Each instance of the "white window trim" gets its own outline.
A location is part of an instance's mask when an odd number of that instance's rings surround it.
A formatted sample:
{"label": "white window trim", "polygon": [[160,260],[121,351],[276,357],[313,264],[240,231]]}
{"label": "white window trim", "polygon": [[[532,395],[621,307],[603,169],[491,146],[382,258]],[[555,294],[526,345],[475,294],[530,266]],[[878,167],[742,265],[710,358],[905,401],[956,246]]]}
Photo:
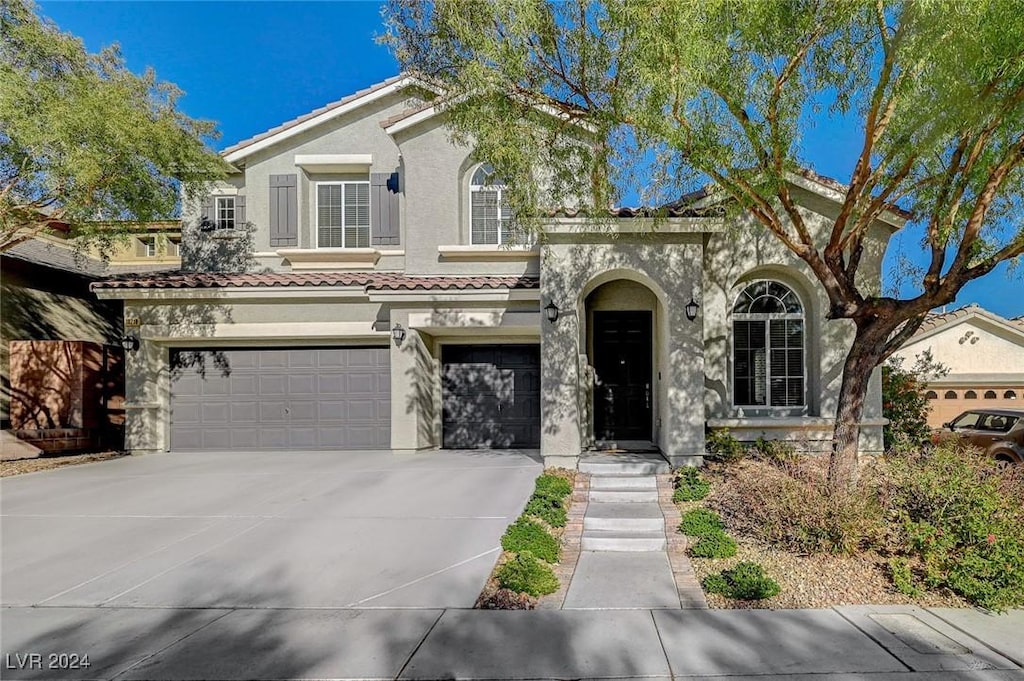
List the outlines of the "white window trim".
{"label": "white window trim", "polygon": [[[473,182],[473,178],[479,170],[488,164],[482,163],[472,167],[469,177],[469,244],[473,246],[502,246],[506,244],[505,238],[507,233],[506,224],[510,216],[505,216],[502,200],[506,185],[478,185]],[[494,191],[498,193],[497,201],[500,217],[498,227],[498,239],[496,244],[474,242],[473,225],[473,194],[478,191]]]}
{"label": "white window trim", "polygon": [[155,236],[143,236],[138,238],[144,248],[144,252],[143,257],[149,258],[153,258],[157,256],[157,241]]}
{"label": "white window trim", "polygon": [[[236,195],[216,195],[213,197],[214,203],[214,223],[217,229],[233,229],[237,228],[237,204]],[[230,228],[221,226],[221,202],[231,201],[232,224]]]}
{"label": "white window trim", "polygon": [[[366,247],[350,246],[346,245],[344,209],[344,202],[347,190],[343,190],[342,201],[342,241],[343,245],[340,247],[320,246],[319,241],[319,187],[322,185],[347,185],[366,184],[369,190],[369,179],[365,180],[325,181],[314,182],[314,199],[313,203],[314,217],[314,230],[313,239],[316,249],[344,250],[355,249],[365,250]],[[372,243],[372,216],[369,224],[368,222],[368,234],[369,242]],[[372,211],[372,195],[370,198]]]}
{"label": "white window trim", "polygon": [[[807,411],[809,403],[810,382],[807,369],[808,343],[808,323],[806,313],[806,305],[795,289],[784,282],[772,279],[761,279],[745,282],[734,297],[735,301],[749,287],[762,281],[778,283],[792,292],[800,304],[802,313],[737,313],[730,311],[729,315],[730,351],[730,364],[731,372],[729,389],[731,406],[735,410],[739,410],[776,413],[799,411]],[[735,323],[737,319],[744,321],[803,320],[802,374],[803,382],[803,402],[798,405],[781,406],[748,404],[737,404],[736,399],[736,342]],[[765,323],[767,361],[766,366],[765,385],[767,397],[770,403],[771,368],[770,363],[770,323]]]}

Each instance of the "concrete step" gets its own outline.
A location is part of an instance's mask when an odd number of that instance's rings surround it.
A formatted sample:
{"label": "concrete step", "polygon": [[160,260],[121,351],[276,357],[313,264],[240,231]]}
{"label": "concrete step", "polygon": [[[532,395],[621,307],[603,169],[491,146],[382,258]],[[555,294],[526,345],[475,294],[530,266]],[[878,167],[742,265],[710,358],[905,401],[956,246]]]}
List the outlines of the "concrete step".
{"label": "concrete step", "polygon": [[664,517],[657,503],[643,502],[613,503],[603,502],[592,502],[588,504],[584,522],[584,531],[592,530],[603,531],[663,531],[664,525]]}
{"label": "concrete step", "polygon": [[589,496],[589,502],[608,503],[646,503],[658,501],[658,494],[657,489],[609,489],[597,490],[591,489]]}
{"label": "concrete step", "polygon": [[634,531],[628,532],[588,530],[583,533],[581,541],[581,550],[586,551],[648,552],[664,551],[668,545],[663,532],[657,531]]}
{"label": "concrete step", "polygon": [[657,490],[657,481],[654,476],[646,475],[640,476],[592,476],[590,483],[590,490],[620,490],[629,489],[642,490]]}
{"label": "concrete step", "polygon": [[671,470],[667,461],[641,461],[631,462],[627,461],[619,462],[592,460],[581,458],[579,465],[579,471],[596,476],[641,475],[654,475],[667,473]]}

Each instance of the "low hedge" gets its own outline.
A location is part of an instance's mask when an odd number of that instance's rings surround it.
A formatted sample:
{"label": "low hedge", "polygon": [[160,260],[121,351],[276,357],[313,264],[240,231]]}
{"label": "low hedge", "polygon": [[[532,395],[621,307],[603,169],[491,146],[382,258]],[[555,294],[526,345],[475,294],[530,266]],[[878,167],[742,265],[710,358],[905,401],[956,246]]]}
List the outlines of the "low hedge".
{"label": "low hedge", "polygon": [[730,598],[746,600],[758,600],[772,597],[780,593],[781,588],[777,582],[765,574],[761,565],[751,562],[740,562],[733,568],[717,574],[706,576],[702,583],[707,591],[720,594]]}
{"label": "low hedge", "polygon": [[511,558],[498,569],[496,577],[501,588],[524,593],[537,597],[555,592],[559,586],[557,578],[550,567],[538,559],[527,550]]}
{"label": "low hedge", "polygon": [[692,556],[698,558],[708,558],[715,559],[728,558],[736,555],[737,549],[737,544],[733,539],[720,530],[701,537],[699,540],[690,550]]}
{"label": "low hedge", "polygon": [[528,552],[537,557],[552,563],[557,562],[559,557],[559,542],[541,525],[532,519],[522,516],[508,527],[501,541],[502,547],[507,551],[519,553]]}
{"label": "low hedge", "polygon": [[724,524],[720,517],[716,512],[702,508],[690,510],[683,514],[679,528],[682,533],[688,536],[697,537],[703,537],[715,533],[721,532],[724,528]]}

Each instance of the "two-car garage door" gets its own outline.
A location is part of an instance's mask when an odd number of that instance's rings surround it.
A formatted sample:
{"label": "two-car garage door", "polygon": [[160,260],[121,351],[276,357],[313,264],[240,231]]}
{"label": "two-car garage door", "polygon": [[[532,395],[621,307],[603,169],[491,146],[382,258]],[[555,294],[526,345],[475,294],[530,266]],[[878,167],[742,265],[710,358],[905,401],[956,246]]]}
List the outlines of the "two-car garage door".
{"label": "two-car garage door", "polygon": [[171,449],[179,450],[382,449],[390,447],[390,359],[388,347],[180,350],[172,353]]}

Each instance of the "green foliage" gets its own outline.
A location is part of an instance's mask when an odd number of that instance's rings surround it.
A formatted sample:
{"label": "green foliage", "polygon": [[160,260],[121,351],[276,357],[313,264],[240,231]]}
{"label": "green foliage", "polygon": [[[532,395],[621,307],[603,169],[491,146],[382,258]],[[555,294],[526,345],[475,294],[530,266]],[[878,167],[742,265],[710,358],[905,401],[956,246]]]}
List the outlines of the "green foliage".
{"label": "green foliage", "polygon": [[505,551],[516,552],[527,552],[548,562],[557,562],[559,555],[559,543],[542,525],[526,517],[521,517],[508,527],[500,542]]}
{"label": "green foliage", "polygon": [[539,560],[528,552],[521,552],[502,565],[495,575],[501,588],[524,593],[537,597],[555,592],[559,586],[558,580],[550,567]]}
{"label": "green foliage", "polygon": [[734,556],[737,550],[737,546],[736,542],[722,531],[708,533],[701,537],[698,541],[690,550],[691,556],[698,558],[708,558],[715,559],[728,558]]}
{"label": "green foliage", "polygon": [[545,473],[538,477],[535,484],[535,494],[554,497],[559,499],[567,496],[572,493],[572,484],[565,478],[555,475]]}
{"label": "green foliage", "polygon": [[700,471],[694,467],[685,466],[674,470],[673,477],[674,490],[673,497],[673,502],[696,501],[704,499],[710,493],[710,485],[703,477]]}
{"label": "green foliage", "polygon": [[33,235],[47,231],[49,218],[71,223],[75,236],[81,236],[102,250],[111,248],[118,233],[124,234],[130,227],[125,221],[145,221],[174,217],[180,197],[178,182],[201,183],[225,176],[226,164],[202,142],[214,134],[214,124],[189,118],[176,108],[181,92],[171,83],[158,81],[151,69],[138,76],[128,70],[116,45],[95,54],[87,53],[82,41],[35,14],[36,8],[29,0],[7,0],[0,5],[0,165],[0,252]]}
{"label": "green foliage", "polygon": [[535,516],[543,520],[552,527],[564,527],[567,522],[567,511],[561,499],[543,495],[537,492],[530,499],[527,503],[524,514]]}
{"label": "green foliage", "polygon": [[894,551],[913,557],[920,564],[918,576],[907,570],[893,570],[894,581],[899,589],[947,587],[975,604],[989,609],[1000,610],[1024,605],[1024,506],[1024,474],[1017,470],[1004,471],[996,463],[979,451],[951,443],[942,445],[927,453],[909,452],[893,453],[888,458],[888,493],[891,512],[897,521]]}
{"label": "green foliage", "polygon": [[682,533],[688,536],[695,537],[702,537],[723,531],[724,525],[718,514],[713,511],[702,508],[692,509],[683,514],[679,528]]}
{"label": "green foliage", "polygon": [[915,358],[914,364],[909,368],[904,368],[902,357],[892,357],[882,366],[882,382],[883,416],[890,421],[883,427],[884,445],[887,451],[899,442],[912,447],[919,447],[928,441],[930,430],[927,421],[931,406],[925,395],[928,382],[947,374],[949,369],[934,360],[929,349]]}
{"label": "green foliage", "polygon": [[906,558],[898,557],[894,557],[888,560],[888,566],[891,578],[894,585],[899,592],[912,597],[916,597],[922,594],[923,590],[916,580],[909,562]]}
{"label": "green foliage", "polygon": [[793,444],[782,440],[768,440],[759,436],[755,443],[754,448],[759,458],[770,461],[781,462],[793,461],[798,455],[796,448]]}
{"label": "green foliage", "polygon": [[721,429],[713,429],[708,432],[705,445],[708,458],[725,462],[734,462],[742,459],[748,454],[745,446],[732,436],[727,428]]}
{"label": "green foliage", "polygon": [[714,575],[710,575],[703,580],[702,584],[707,591],[721,594],[730,598],[745,600],[759,600],[772,597],[780,593],[781,589],[777,582],[765,574],[761,565],[751,562],[740,562],[733,568]]}

